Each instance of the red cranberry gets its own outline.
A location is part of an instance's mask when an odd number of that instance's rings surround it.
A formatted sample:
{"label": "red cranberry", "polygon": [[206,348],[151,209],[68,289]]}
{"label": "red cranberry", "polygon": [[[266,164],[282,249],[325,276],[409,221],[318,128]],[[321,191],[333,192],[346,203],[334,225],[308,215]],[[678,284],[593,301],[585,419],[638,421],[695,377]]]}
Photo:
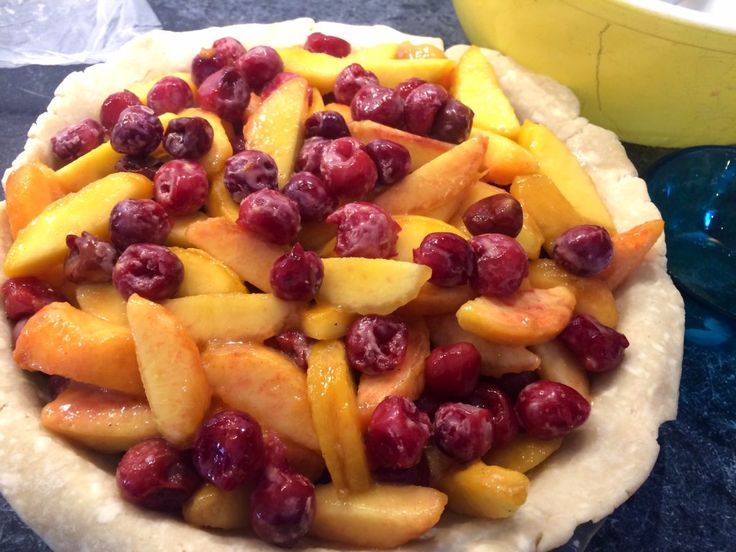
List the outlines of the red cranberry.
{"label": "red cranberry", "polygon": [[450,97],[441,109],[436,114],[431,132],[431,136],[438,140],[455,144],[459,144],[467,139],[470,135],[474,116],[474,112],[464,104]]}
{"label": "red cranberry", "polygon": [[297,204],[280,192],[265,188],[248,195],[241,203],[237,223],[243,228],[251,231],[268,241],[279,244],[287,244],[294,240],[300,228],[300,216]]}
{"label": "red cranberry", "polygon": [[269,431],[263,431],[264,458],[264,465],[268,470],[268,467],[275,467],[285,471],[290,469],[287,455],[288,453],[286,446],[276,433]]}
{"label": "red cranberry", "polygon": [[5,281],[0,288],[3,298],[5,311],[8,318],[14,321],[31,316],[48,304],[55,302],[65,302],[65,298],[46,283],[34,276],[11,278]]}
{"label": "red cranberry", "polygon": [[63,162],[68,162],[78,158],[100,145],[104,140],[104,129],[98,122],[90,118],[88,118],[77,124],[67,127],[59,132],[51,138],[52,149],[54,154]]}
{"label": "red cranberry", "polygon": [[179,258],[166,247],[152,244],[133,244],[126,248],[117,261],[113,270],[113,284],[121,295],[126,299],[134,293],[153,301],[168,299],[175,295],[183,279],[183,266]]}
{"label": "red cranberry", "polygon": [[200,480],[188,462],[185,455],[161,438],[156,438],[144,441],[133,446],[124,455],[117,466],[116,475],[117,484],[124,498],[128,501],[142,507],[155,510],[172,512],[178,511],[199,486]]}
{"label": "red cranberry", "polygon": [[165,132],[163,145],[166,150],[174,159],[196,159],[206,154],[211,148],[214,136],[213,128],[207,120],[201,117],[181,117],[170,121]]}
{"label": "red cranberry", "polygon": [[523,388],[539,379],[537,372],[533,370],[529,371],[516,373],[506,373],[499,377],[489,379],[492,384],[500,389],[509,396],[512,401],[516,401],[519,394]]}
{"label": "red cranberry", "polygon": [[607,230],[601,226],[593,225],[579,225],[571,228],[557,238],[555,242],[552,257],[559,266],[575,275],[587,277],[597,274],[609,266],[613,258],[613,246],[611,238]]}
{"label": "red cranberry", "polygon": [[308,138],[316,136],[329,139],[333,139],[350,136],[350,132],[343,116],[339,112],[327,110],[314,113],[305,121],[305,137]]}
{"label": "red cranberry", "polygon": [[460,399],[470,394],[476,386],[480,375],[481,357],[475,346],[466,342],[460,342],[451,345],[438,347],[431,351],[425,362],[425,382],[430,391],[437,397],[447,399]]}
{"label": "red cranberry", "polygon": [[236,39],[232,37],[223,37],[214,41],[212,47],[215,51],[214,55],[220,62],[223,67],[233,65],[242,55],[246,54],[246,48]]}
{"label": "red cranberry", "polygon": [[123,110],[130,106],[141,105],[141,102],[138,96],[128,90],[124,90],[112,94],[103,101],[100,111],[100,121],[105,131],[109,134],[117,122]]}
{"label": "red cranberry", "polygon": [[523,211],[520,203],[511,194],[497,194],[482,199],[470,206],[463,215],[463,222],[470,233],[474,235],[490,233],[503,234],[515,238],[521,230],[523,223]]}
{"label": "red cranberry", "polygon": [[154,181],[154,199],[169,212],[177,217],[192,214],[202,208],[206,202],[209,190],[209,184],[206,171],[200,163],[196,161],[180,159],[176,159],[166,162],[156,173]]}
{"label": "red cranberry", "polygon": [[[261,100],[265,100],[268,97],[286,82],[295,78],[299,78],[298,74],[291,72],[280,72],[272,79],[265,84],[260,94]],[[308,97],[308,104],[311,104],[311,97]]]}
{"label": "red cranberry", "polygon": [[307,37],[304,47],[308,51],[316,53],[324,53],[339,58],[343,58],[347,56],[351,53],[351,47],[350,43],[338,37],[322,34],[324,33],[314,32]]}
{"label": "red cranberry", "polygon": [[404,102],[410,93],[421,85],[426,84],[426,81],[418,78],[413,77],[399,83],[395,88],[395,91]]}
{"label": "red cranberry", "polygon": [[388,484],[403,485],[430,486],[430,476],[431,476],[429,464],[426,455],[422,454],[419,463],[412,467],[403,469],[381,468],[373,470],[374,479],[379,482]]}
{"label": "red cranberry", "polygon": [[252,193],[262,189],[277,190],[278,167],[272,157],[264,152],[256,150],[245,150],[227,159],[225,164],[224,181],[225,186],[236,203],[240,204],[244,198]]}
{"label": "red cranberry", "polygon": [[145,156],[132,156],[126,155],[116,162],[115,167],[115,172],[130,172],[140,174],[146,177],[150,180],[153,180],[158,169],[163,165],[163,161],[155,157],[149,155]]}
{"label": "red cranberry", "polygon": [[379,139],[375,139],[363,147],[375,164],[377,169],[377,181],[376,186],[387,186],[395,183],[404,178],[411,171],[411,157],[407,148],[400,144],[389,140]]}
{"label": "red cranberry", "polygon": [[110,233],[112,242],[118,250],[122,251],[131,244],[140,243],[163,244],[173,226],[173,222],[163,207],[158,203],[149,199],[130,199],[119,202],[112,210],[110,217]]}
{"label": "red cranberry", "polygon": [[307,138],[302,146],[296,160],[295,167],[296,172],[305,171],[320,176],[321,174],[320,167],[325,148],[332,142],[330,140],[319,137]]}
{"label": "red cranberry", "polygon": [[390,88],[384,87],[377,85],[369,85],[363,87],[355,93],[351,102],[351,116],[355,121],[368,120],[392,127],[398,127],[402,125],[403,121],[403,102],[399,96]]}
{"label": "red cranberry", "polygon": [[278,53],[272,48],[268,46],[257,46],[252,48],[247,52],[236,60],[235,67],[246,79],[250,88],[255,92],[259,93],[265,84],[272,80],[276,75],[283,71],[283,63]]}
{"label": "red cranberry", "polygon": [[67,280],[78,284],[111,282],[113,268],[118,256],[116,249],[112,244],[97,237],[87,232],[82,232],[81,237],[71,234],[66,237],[66,243],[69,249],[69,253],[64,262],[64,273]]}
{"label": "red cranberry", "polygon": [[265,453],[261,426],[248,414],[232,410],[226,410],[218,413],[202,424],[195,438],[192,457],[195,467],[201,476],[221,490],[233,490],[254,480],[264,465]]}
{"label": "red cranberry", "polygon": [[515,407],[521,426],[532,436],[539,439],[552,439],[563,436],[572,431],[584,423],[590,414],[590,403],[573,388],[560,383],[544,380],[540,380],[525,387],[519,395]]}
{"label": "red cranberry", "polygon": [[214,48],[203,48],[192,60],[190,72],[194,84],[198,87],[211,75],[225,67],[222,57],[217,57]]}
{"label": "red cranberry", "polygon": [[493,427],[493,447],[501,447],[510,442],[515,438],[519,430],[519,426],[512,402],[508,395],[499,388],[494,385],[487,383],[480,383],[467,400],[469,404],[487,409],[490,413]]}
{"label": "red cranberry", "polygon": [[507,296],[518,290],[523,280],[528,275],[528,259],[524,250],[516,240],[503,234],[481,234],[472,238],[469,243],[474,253],[476,262],[476,269],[471,276],[470,281],[471,286],[475,292],[485,296],[500,297]]}
{"label": "red cranberry", "polygon": [[315,497],[314,486],[307,478],[300,474],[272,467],[271,466],[250,495],[251,523],[253,530],[260,539],[281,546],[290,546],[308,533],[315,515]]}
{"label": "red cranberry", "polygon": [[373,73],[365,69],[357,63],[353,63],[344,68],[337,77],[333,90],[336,101],[350,106],[351,101],[360,88],[369,85],[379,85],[378,77]]}
{"label": "red cranberry", "polygon": [[396,368],[403,360],[406,353],[408,341],[408,327],[404,322],[393,316],[370,315],[360,317],[352,323],[345,338],[347,357],[352,368],[364,374],[373,375],[387,372]]}
{"label": "red cranberry", "polygon": [[369,192],[374,188],[377,178],[377,169],[371,158],[364,150],[357,140],[350,138],[339,138],[328,144],[323,150],[320,165],[320,173],[329,189],[338,196],[357,198]]}
{"label": "red cranberry", "polygon": [[[15,348],[18,340],[29,318],[21,318],[14,324],[11,333],[11,339],[12,347]],[[52,401],[54,397],[56,396],[52,396]],[[62,378],[66,380],[68,378]]]}
{"label": "red cranberry", "polygon": [[193,105],[194,99],[191,89],[187,83],[183,79],[173,76],[166,76],[155,83],[149,91],[147,95],[147,105],[158,115],[165,113],[177,113],[182,110]]}
{"label": "red cranberry", "polygon": [[353,202],[345,205],[335,211],[326,218],[326,222],[338,225],[337,230],[335,250],[338,256],[345,257],[388,258],[397,255],[396,246],[399,232],[401,228],[388,213],[376,204],[365,202]]}
{"label": "red cranberry", "polygon": [[309,172],[298,172],[293,174],[283,189],[283,193],[298,205],[302,222],[322,222],[337,206],[337,199],[326,187],[319,177]]}
{"label": "red cranberry", "polygon": [[416,134],[426,136],[430,134],[437,114],[450,97],[447,92],[442,86],[435,84],[423,84],[414,89],[406,98],[404,112],[406,129],[410,132]]}
{"label": "red cranberry", "polygon": [[229,135],[229,140],[234,154],[240,153],[246,149],[246,145],[244,137],[241,135],[233,133],[232,135]]}
{"label": "red cranberry", "polygon": [[619,366],[623,359],[624,351],[630,344],[625,336],[614,329],[604,325],[591,316],[581,314],[574,316],[568,325],[559,337],[574,354],[583,365],[585,369],[591,372],[603,372],[611,370]]}
{"label": "red cranberry", "polygon": [[303,369],[307,369],[309,353],[310,340],[303,331],[297,330],[288,330],[268,340],[268,344],[276,348],[290,357],[296,365]]}
{"label": "red cranberry", "polygon": [[409,399],[399,396],[386,396],[374,410],[365,435],[366,451],[371,465],[376,468],[404,469],[416,466],[420,461],[431,432],[431,425],[429,417],[415,406]]}
{"label": "red cranberry", "polygon": [[227,121],[234,123],[242,123],[245,111],[250,99],[250,90],[244,77],[237,71],[229,66],[210,75],[201,85],[198,90],[198,100],[201,108],[214,113]]}
{"label": "red cranberry", "polygon": [[291,251],[280,257],[274,262],[270,272],[270,281],[274,294],[281,299],[293,301],[312,301],[321,286],[324,273],[322,260],[314,251],[305,251],[301,244],[297,243],[292,247]]}
{"label": "red cranberry", "polygon": [[163,128],[162,124],[151,108],[140,105],[134,105],[123,110],[117,122],[112,129],[110,142],[113,149],[120,153],[137,156],[144,156],[153,152],[159,145],[163,137]]}
{"label": "red cranberry", "polygon": [[459,462],[466,463],[480,458],[490,450],[493,437],[493,426],[490,413],[487,409],[460,403],[445,403],[438,408],[434,418],[434,438],[437,445],[444,453]]}
{"label": "red cranberry", "polygon": [[467,283],[474,269],[474,261],[473,252],[466,240],[455,234],[447,232],[437,232],[426,235],[418,248],[413,250],[413,259],[415,263],[426,265],[432,269],[432,276],[430,280],[433,284],[443,287],[452,287],[462,285]]}

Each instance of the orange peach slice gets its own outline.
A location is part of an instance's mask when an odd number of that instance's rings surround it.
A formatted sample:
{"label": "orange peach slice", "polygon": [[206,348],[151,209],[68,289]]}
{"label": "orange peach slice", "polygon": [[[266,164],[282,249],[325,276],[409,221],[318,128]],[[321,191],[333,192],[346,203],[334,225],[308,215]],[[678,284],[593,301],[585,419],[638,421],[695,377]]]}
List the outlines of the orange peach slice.
{"label": "orange peach slice", "polygon": [[400,44],[397,49],[395,55],[396,59],[444,59],[446,56],[443,50],[430,44],[413,44],[407,41]]}
{"label": "orange peach slice", "polygon": [[301,319],[301,325],[302,329],[308,337],[318,340],[327,340],[338,339],[346,335],[349,328],[358,315],[354,313],[332,305],[326,304],[311,306],[303,311]]}
{"label": "orange peach slice", "polygon": [[523,473],[527,472],[541,464],[560,448],[563,438],[544,440],[533,437],[525,433],[521,433],[510,443],[499,449],[494,447],[483,459],[486,464],[493,465]]}
{"label": "orange peach slice", "polygon": [[81,284],[75,287],[75,297],[80,309],[85,312],[91,314],[109,322],[120,325],[127,326],[126,302],[116,289],[112,284]]}
{"label": "orange peach slice", "polygon": [[182,509],[183,518],[188,524],[200,527],[226,530],[243,529],[250,527],[250,518],[249,497],[250,489],[242,488],[230,491],[224,491],[209,483],[204,483],[189,499],[184,505]]}
{"label": "orange peach slice", "polygon": [[325,105],[325,110],[330,111],[335,111],[341,114],[347,123],[350,124],[353,122],[351,113],[350,106],[343,104],[332,102]]}
{"label": "orange peach slice", "polygon": [[225,126],[218,116],[213,113],[195,107],[182,110],[176,117],[200,117],[205,119],[209,122],[213,129],[213,142],[211,148],[198,161],[202,164],[206,171],[209,178],[213,179],[215,175],[223,171],[226,160],[233,155],[232,147]]}
{"label": "orange peach slice", "polygon": [[5,186],[6,205],[8,220],[11,232],[11,236],[15,239],[19,231],[26,226],[49,205],[64,195],[57,177],[53,170],[40,163],[31,163],[22,166],[11,173]]}
{"label": "orange peach slice", "polygon": [[212,293],[247,293],[247,289],[234,271],[202,250],[191,248],[172,247],[171,251],[180,259],[184,268],[184,277],[175,297],[182,297]]}
{"label": "orange peach slice", "polygon": [[541,361],[539,372],[540,378],[564,384],[574,389],[587,399],[591,400],[590,388],[588,374],[563,344],[556,340],[534,346],[531,349],[540,357]]}
{"label": "orange peach slice", "polygon": [[57,170],[56,174],[60,186],[64,193],[77,192],[89,184],[105,177],[114,172],[116,163],[125,156],[113,150],[109,140]]}
{"label": "orange peach slice", "polygon": [[421,288],[417,297],[398,309],[397,313],[403,316],[428,316],[439,315],[456,312],[462,305],[477,296],[470,287],[466,285],[447,288],[440,287],[435,285],[430,282],[426,282]]}
{"label": "orange peach slice", "polygon": [[175,219],[172,229],[166,238],[165,245],[170,247],[174,246],[179,247],[192,247],[192,245],[185,237],[188,227],[194,223],[205,219],[208,217],[204,213],[196,212],[196,213]]}
{"label": "orange peach slice", "polygon": [[642,262],[648,252],[654,245],[661,235],[664,229],[664,220],[652,220],[639,225],[625,232],[612,236],[614,252],[612,264],[596,277],[603,280],[611,290],[616,289]]}
{"label": "orange peach slice", "polygon": [[488,146],[484,159],[484,167],[486,171],[482,179],[500,185],[510,185],[516,176],[532,174],[538,172],[539,165],[535,157],[526,149],[520,146],[510,138],[475,126],[472,131],[471,135],[484,135],[488,140]]}

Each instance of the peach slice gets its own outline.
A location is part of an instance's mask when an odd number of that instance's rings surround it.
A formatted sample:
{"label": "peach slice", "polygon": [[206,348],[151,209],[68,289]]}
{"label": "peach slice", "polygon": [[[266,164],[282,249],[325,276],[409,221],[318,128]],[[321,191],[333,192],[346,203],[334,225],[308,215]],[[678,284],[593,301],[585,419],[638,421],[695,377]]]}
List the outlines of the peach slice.
{"label": "peach slice", "polygon": [[381,485],[361,493],[343,494],[334,484],[317,486],[315,490],[316,498],[315,518],[309,533],[313,536],[341,543],[352,547],[376,549],[388,549],[397,547],[419,537],[439,522],[448,498],[442,493],[429,487]]}
{"label": "peach slice", "polygon": [[318,303],[325,303],[341,307],[347,311],[362,314],[389,314],[417,297],[422,287],[431,277],[431,269],[426,266],[407,262],[382,259],[344,257],[323,259],[324,277],[316,298]]}
{"label": "peach slice", "polygon": [[65,237],[69,234],[80,235],[83,230],[104,238],[109,235],[109,217],[112,209],[120,200],[134,198],[151,198],[153,191],[152,182],[143,176],[132,173],[115,173],[90,184],[77,193],[67,195],[50,204],[29,224],[19,232],[5,259],[4,269],[7,276],[12,277],[40,274],[62,262],[68,253]]}
{"label": "peach slice", "polygon": [[125,156],[113,150],[111,144],[107,141],[90,151],[57,170],[56,174],[60,187],[64,193],[77,192],[89,184],[105,177],[115,172],[115,164]]}
{"label": "peach slice", "polygon": [[254,343],[225,343],[209,345],[202,354],[202,363],[208,379],[216,395],[227,405],[251,415],[265,428],[273,431],[296,444],[312,450],[320,450],[307,395],[307,377],[302,369],[298,368],[287,356],[269,347]]}
{"label": "peach slice", "polygon": [[488,146],[484,159],[484,167],[486,171],[482,179],[500,185],[510,185],[516,176],[532,174],[538,172],[539,165],[535,157],[526,149],[522,147],[508,137],[475,126],[472,131],[471,135],[484,135],[488,140]]}
{"label": "peach slice", "polygon": [[225,530],[244,529],[250,527],[249,488],[241,488],[230,491],[223,491],[210,483],[206,483],[196,491],[183,506],[182,512],[184,520],[189,524],[194,526]]}
{"label": "peach slice", "polygon": [[93,315],[109,322],[120,325],[127,326],[126,302],[116,289],[112,284],[82,284],[75,287],[75,297],[80,309],[85,312]]}
{"label": "peach slice", "polygon": [[338,491],[360,492],[368,490],[372,484],[372,480],[364,446],[354,384],[348,363],[344,344],[340,340],[316,342],[311,348],[308,361],[307,378],[307,390],[312,414],[312,418],[322,454],[335,486]]}
{"label": "peach slice", "polygon": [[571,318],[575,303],[575,295],[563,286],[542,290],[538,289],[520,290],[507,298],[496,298],[480,297],[468,302],[459,309],[456,315],[460,327],[466,331],[493,342],[506,345],[526,346],[546,342],[558,335],[567,325]]}
{"label": "peach slice", "polygon": [[232,198],[229,192],[224,185],[224,172],[219,172],[212,180],[206,204],[206,212],[211,217],[222,217],[232,222],[236,222],[239,216],[239,206]]}
{"label": "peach slice", "polygon": [[265,152],[273,158],[278,168],[278,187],[284,187],[293,171],[295,161],[303,140],[304,132],[304,122],[308,113],[307,96],[309,85],[304,78],[295,78],[285,82],[263,101],[257,110],[248,120],[243,131],[247,148]]}
{"label": "peach slice", "polygon": [[494,447],[483,459],[486,464],[493,465],[523,473],[527,472],[541,464],[560,448],[563,438],[544,440],[533,437],[525,433],[521,433],[510,443],[499,449]]}
{"label": "peach slice", "polygon": [[323,248],[326,244],[335,238],[336,234],[336,225],[322,222],[317,222],[313,223],[304,223],[297,237],[297,241],[306,249],[314,251],[318,251]]}
{"label": "peach slice", "polygon": [[452,77],[451,95],[472,109],[475,114],[473,122],[475,126],[512,138],[519,132],[519,122],[513,109],[508,99],[502,90],[493,67],[479,48],[472,45],[462,56],[458,62]]}
{"label": "peach slice", "polygon": [[117,392],[76,383],[72,383],[60,393],[58,397],[44,406],[41,412],[41,423],[45,428],[75,441],[93,450],[108,453],[122,452],[142,441],[159,435],[154,417],[148,405],[144,400]]}
{"label": "peach slice", "polygon": [[134,341],[128,328],[111,323],[77,309],[66,303],[51,303],[40,310],[28,320],[19,337],[13,355],[15,362],[22,368],[29,371],[38,371],[51,375],[60,375],[74,380],[139,396],[144,394],[136,358]]}
{"label": "peach slice", "polygon": [[236,224],[223,218],[217,217],[193,223],[187,230],[186,238],[193,246],[206,252],[234,270],[241,279],[249,282],[264,291],[271,291],[270,278],[270,271],[275,260],[286,252],[288,248],[267,242],[251,232],[241,228]]}
{"label": "peach slice", "polygon": [[366,61],[374,60],[395,59],[400,45],[396,43],[384,43],[373,46],[364,47],[352,52],[347,58],[352,63],[362,63]]}
{"label": "peach slice", "polygon": [[329,304],[317,304],[309,307],[303,311],[301,319],[301,325],[302,329],[308,337],[318,340],[327,340],[338,339],[346,335],[349,328],[352,323],[358,316],[357,314]]}
{"label": "peach slice", "polygon": [[343,104],[332,102],[325,105],[325,110],[330,111],[335,111],[341,114],[347,123],[350,124],[353,122],[351,113],[350,106]]}
{"label": "peach slice", "polygon": [[322,94],[326,94],[332,92],[337,77],[341,70],[352,62],[342,58],[337,58],[328,54],[309,52],[299,45],[294,47],[276,48],[284,64],[284,71],[296,73],[303,77]]}
{"label": "peach slice", "polygon": [[641,264],[649,250],[654,246],[664,230],[664,220],[652,220],[639,225],[625,232],[612,236],[614,252],[613,260],[610,266],[596,277],[604,281],[611,290],[616,289]]}
{"label": "peach slice", "polygon": [[455,62],[449,59],[426,58],[422,59],[384,59],[364,60],[361,64],[366,69],[376,74],[381,85],[392,88],[404,81],[414,77],[433,83],[443,83],[449,77],[455,67]]}
{"label": "peach slice", "polygon": [[413,262],[413,250],[419,247],[424,238],[430,233],[441,232],[451,233],[466,239],[470,238],[468,234],[442,220],[418,215],[396,215],[392,218],[401,226],[396,246],[397,256],[392,259],[408,262]]}
{"label": "peach slice", "polygon": [[199,221],[205,220],[208,216],[203,213],[197,211],[196,213],[175,219],[172,229],[166,239],[165,245],[178,247],[192,247],[192,245],[186,238],[186,232],[191,225]]}
{"label": "peach slice", "polygon": [[534,346],[531,349],[540,357],[541,361],[539,372],[540,378],[564,384],[576,390],[586,399],[591,400],[590,388],[588,374],[563,344],[556,340]]}
{"label": "peach slice", "polygon": [[453,211],[470,185],[477,181],[481,169],[481,165],[487,142],[484,137],[475,137],[458,145],[411,173],[399,182],[378,195],[374,201],[393,215],[407,214],[428,215],[435,210],[448,205],[454,205]]}
{"label": "peach slice", "polygon": [[605,227],[613,234],[616,229],[612,218],[589,175],[584,170],[577,159],[564,143],[555,136],[547,127],[526,120],[521,128],[517,140],[519,144],[529,150],[538,160],[540,173],[551,179],[565,198],[580,215],[592,223]]}
{"label": "peach slice", "polygon": [[325,107],[324,100],[320,92],[315,88],[311,86],[311,102],[309,105],[307,113],[305,118],[307,118],[313,114],[317,112],[324,111]]}
{"label": "peach slice", "polygon": [[397,313],[403,316],[429,316],[438,315],[456,312],[462,305],[477,296],[468,285],[445,288],[434,285],[430,282],[426,282],[421,288],[419,293],[416,298],[398,309]]}
{"label": "peach slice", "polygon": [[167,300],[163,304],[177,319],[196,342],[203,343],[212,340],[230,341],[243,340],[262,341],[277,334],[285,328],[292,318],[298,318],[298,304],[281,300],[271,294],[259,293],[250,294],[239,292],[223,293],[201,294]]}
{"label": "peach slice", "polygon": [[168,76],[175,77],[185,81],[195,96],[198,89],[197,88],[193,81],[189,72],[174,72],[170,73],[167,73],[133,83],[126,88],[137,96],[143,105],[147,105],[147,95],[151,88],[161,79]]}
{"label": "peach slice", "polygon": [[478,350],[482,358],[481,373],[486,376],[499,377],[506,373],[517,373],[535,370],[540,366],[540,358],[524,347],[497,344],[488,341],[465,331],[460,327],[455,316],[450,315],[431,317],[427,319],[432,343],[437,346],[444,346],[463,341],[473,344]]}
{"label": "peach slice", "polygon": [[306,477],[312,481],[318,480],[324,472],[325,466],[324,460],[320,452],[295,443],[283,437],[279,437],[286,449],[286,457],[290,468]]}
{"label": "peach slice", "polygon": [[446,56],[443,50],[430,44],[413,44],[407,41],[405,41],[398,46],[395,57],[398,59],[425,59],[429,58],[444,59]]}
{"label": "peach slice", "polygon": [[182,117],[200,117],[205,119],[209,122],[213,129],[213,142],[209,151],[198,160],[204,167],[209,178],[212,179],[223,170],[227,159],[233,155],[233,150],[225,126],[219,117],[213,113],[197,108],[192,107],[184,110],[177,114],[177,118]]}
{"label": "peach slice", "polygon": [[11,232],[11,236],[15,239],[19,231],[26,226],[49,205],[64,195],[57,177],[53,170],[40,163],[30,163],[21,166],[10,174],[5,186],[6,204],[7,214]]}
{"label": "peach slice", "polygon": [[211,391],[201,364],[199,351],[194,341],[175,317],[162,306],[134,294],[127,301],[127,315],[134,341],[139,368],[146,395],[161,435],[176,446],[185,447],[190,445],[210,405]]}
{"label": "peach slice", "polygon": [[182,297],[212,293],[247,293],[247,289],[234,271],[202,250],[194,248],[186,248],[172,247],[171,251],[180,259],[184,268],[184,277],[175,297]]}
{"label": "peach slice", "polygon": [[406,354],[403,361],[393,370],[384,374],[372,375],[361,375],[358,387],[357,398],[359,413],[364,427],[368,425],[374,410],[385,397],[391,395],[399,395],[413,400],[419,397],[424,387],[424,372],[425,360],[430,351],[429,332],[424,321],[415,321],[409,325],[409,339]]}

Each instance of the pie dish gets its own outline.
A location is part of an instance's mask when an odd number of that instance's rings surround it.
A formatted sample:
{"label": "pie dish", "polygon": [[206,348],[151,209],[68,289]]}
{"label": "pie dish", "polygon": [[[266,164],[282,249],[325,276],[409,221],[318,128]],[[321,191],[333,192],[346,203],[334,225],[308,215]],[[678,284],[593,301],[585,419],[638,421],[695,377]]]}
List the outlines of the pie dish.
{"label": "pie dish", "polygon": [[[578,524],[603,518],[630,496],[647,477],[658,455],[657,432],[660,424],[675,417],[681,362],[684,314],[682,301],[666,273],[664,243],[660,240],[634,276],[618,290],[619,328],[632,342],[623,365],[615,372],[596,378],[593,389],[594,407],[588,421],[532,479],[527,503],[511,518],[501,521],[472,520],[446,514],[438,527],[405,548],[409,550],[548,550],[567,541]],[[247,546],[254,550],[272,549],[256,539],[205,532],[168,517],[138,509],[120,499],[109,460],[86,453],[43,429],[37,416],[41,403],[32,379],[17,369],[11,358],[10,329],[3,324],[0,396],[0,437],[6,458],[0,478],[0,490],[19,514],[55,550],[230,550]],[[198,47],[222,36],[233,36],[249,47],[259,44],[282,46],[301,44],[314,30],[347,38],[356,47],[403,40],[443,46],[438,39],[408,36],[386,27],[359,27],[301,19],[269,25],[242,25],[182,33],[154,32],[128,44],[112,60],[67,77],[57,90],[54,99],[29,132],[28,142],[12,167],[31,161],[51,162],[50,137],[69,124],[93,115],[107,94],[163,71],[185,70]],[[485,51],[520,119],[529,119],[547,125],[577,156],[594,181],[620,231],[660,216],[615,135],[579,117],[579,105],[572,92],[547,78],[532,74],[496,52]],[[7,253],[11,240],[4,209],[0,210],[0,250]],[[447,50],[448,57],[458,59],[465,47],[458,45]],[[328,549],[322,543],[307,541],[316,550]]]}

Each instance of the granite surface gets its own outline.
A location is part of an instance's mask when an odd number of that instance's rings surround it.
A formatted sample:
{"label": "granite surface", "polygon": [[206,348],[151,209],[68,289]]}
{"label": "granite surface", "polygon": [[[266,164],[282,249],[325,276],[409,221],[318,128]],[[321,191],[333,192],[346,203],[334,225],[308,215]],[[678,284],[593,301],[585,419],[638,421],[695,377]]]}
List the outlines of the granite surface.
{"label": "granite surface", "polygon": [[[686,339],[680,409],[677,420],[664,425],[660,432],[661,453],[651,476],[635,495],[598,526],[585,526],[563,550],[586,550],[592,552],[645,551],[736,551],[736,352],[732,344],[714,348],[699,344],[708,341]],[[180,31],[207,26],[246,22],[269,22],[303,16],[349,23],[383,23],[409,33],[440,36],[449,44],[466,42],[449,0],[406,0],[391,2],[384,0],[346,0],[340,1],[313,0],[306,4],[285,0],[274,0],[258,3],[241,0],[203,0],[187,3],[181,0],[152,0],[151,4],[165,29]],[[29,66],[15,69],[0,69],[0,171],[4,171],[24,144],[26,130],[47,105],[57,84],[77,66],[51,67]],[[49,549],[15,515],[5,501],[0,498],[0,551],[44,551]],[[628,151],[642,173],[663,152],[634,146]],[[688,326],[697,329],[701,323],[699,306],[688,299]],[[721,320],[722,327],[734,329],[729,321]]]}

